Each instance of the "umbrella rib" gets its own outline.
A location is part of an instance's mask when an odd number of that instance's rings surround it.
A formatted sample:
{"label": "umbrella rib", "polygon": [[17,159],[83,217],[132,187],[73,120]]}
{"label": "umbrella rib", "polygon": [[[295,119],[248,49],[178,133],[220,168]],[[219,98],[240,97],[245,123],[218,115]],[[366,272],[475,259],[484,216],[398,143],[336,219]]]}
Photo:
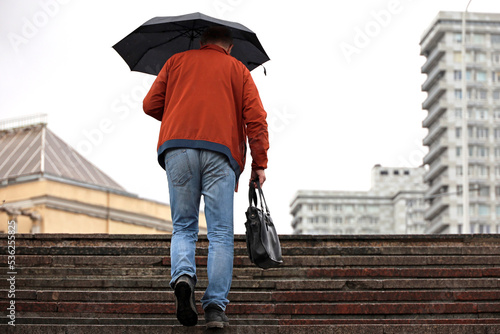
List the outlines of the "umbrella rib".
{"label": "umbrella rib", "polygon": [[[190,50],[192,46],[191,42],[195,39],[194,38],[198,37],[202,34],[205,27],[199,28],[188,28],[180,24],[176,23],[175,25],[176,25],[183,29],[178,30],[167,30],[171,32],[173,31],[177,31],[179,34],[166,41],[162,41],[162,42],[155,45],[150,46],[145,53],[146,54],[150,50],[162,45],[169,43],[174,40],[184,36],[186,36],[190,38],[190,43],[189,48]],[[142,58],[140,58],[130,67],[132,68],[136,66]],[[162,33],[161,31],[159,32],[154,32],[157,33]],[[192,34],[193,31],[196,34]]]}

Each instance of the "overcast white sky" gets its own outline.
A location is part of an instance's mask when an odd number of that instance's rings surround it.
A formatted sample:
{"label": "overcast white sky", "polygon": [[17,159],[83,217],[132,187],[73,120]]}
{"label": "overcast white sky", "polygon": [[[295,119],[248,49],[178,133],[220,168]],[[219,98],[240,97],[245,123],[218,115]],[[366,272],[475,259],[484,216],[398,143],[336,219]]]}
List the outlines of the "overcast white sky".
{"label": "overcast white sky", "polygon": [[[227,0],[182,1],[158,0],[1,0],[0,8],[0,119],[40,113],[49,114],[49,128],[129,191],[142,197],[168,203],[167,177],[156,161],[156,148],[159,123],[142,113],[142,100],[155,77],[141,73],[131,72],[112,46],[141,24],[155,16],[167,16],[198,12],[243,24],[256,33],[271,59],[266,65],[267,77],[260,67],[252,72],[268,114],[271,137],[265,194],[279,234],[292,233],[289,204],[296,191],[302,189],[341,190],[369,190],[372,165],[418,167],[426,151],[421,143],[427,131],[420,125],[426,114],[420,107],[426,95],[420,88],[426,77],[419,70],[425,59],[420,54],[419,42],[422,34],[440,10],[463,11],[469,0],[359,0],[355,1]],[[235,232],[244,233],[249,167],[241,177],[240,190],[236,195]],[[500,12],[500,1],[473,0],[468,10],[478,12]]]}

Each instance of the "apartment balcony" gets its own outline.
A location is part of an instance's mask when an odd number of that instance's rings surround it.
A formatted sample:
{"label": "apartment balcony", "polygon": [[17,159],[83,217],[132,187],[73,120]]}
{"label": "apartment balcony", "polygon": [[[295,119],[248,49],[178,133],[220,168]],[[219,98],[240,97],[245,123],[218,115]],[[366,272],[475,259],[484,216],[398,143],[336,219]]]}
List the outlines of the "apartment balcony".
{"label": "apartment balcony", "polygon": [[428,128],[430,127],[432,123],[441,117],[447,109],[442,103],[438,102],[438,103],[433,104],[431,108],[428,110],[428,114],[427,116],[422,123],[422,126]]}
{"label": "apartment balcony", "polygon": [[441,68],[438,63],[438,65],[436,66],[428,73],[427,78],[422,85],[422,91],[429,91],[434,83],[443,77],[445,70]]}
{"label": "apartment balcony", "polygon": [[441,191],[443,187],[447,187],[449,184],[449,178],[447,175],[443,174],[438,178],[433,181],[433,184],[424,195],[426,199],[428,199],[432,198],[441,194]]}
{"label": "apartment balcony", "polygon": [[447,127],[444,120],[441,119],[434,123],[432,127],[429,131],[427,135],[423,140],[423,144],[427,146],[428,146],[438,138],[446,131]]}
{"label": "apartment balcony", "polygon": [[421,69],[422,73],[429,73],[429,72],[439,61],[443,56],[445,54],[444,47],[444,43],[438,43],[437,45],[427,57],[427,59],[424,65],[423,65]]}
{"label": "apartment balcony", "polygon": [[294,217],[291,224],[294,229],[297,229],[298,225],[302,224],[303,219],[301,218],[303,217]]}
{"label": "apartment balcony", "polygon": [[434,179],[437,177],[448,168],[449,163],[449,159],[445,156],[441,156],[441,157],[434,161],[431,167],[428,172],[424,175],[424,182],[429,182],[429,181]]}
{"label": "apartment balcony", "polygon": [[440,214],[435,217],[430,221],[427,222],[427,226],[425,230],[426,235],[427,234],[439,234],[446,230],[449,226],[450,224],[450,220],[447,214],[446,215],[446,211],[442,211]]}
{"label": "apartment balcony", "polygon": [[422,104],[423,109],[427,109],[428,110],[446,91],[446,85],[444,81],[445,80],[441,80],[434,84],[434,85],[429,91],[426,99]]}
{"label": "apartment balcony", "polygon": [[442,153],[446,151],[448,144],[448,142],[445,137],[442,136],[438,141],[439,142],[435,143],[433,148],[429,150],[428,154],[424,157],[423,162],[425,164],[429,164],[429,165],[436,159],[440,157]]}
{"label": "apartment balcony", "polygon": [[446,209],[449,205],[446,196],[441,196],[443,197],[438,197],[433,200],[432,204],[426,211],[424,217],[424,219],[429,221],[431,220]]}

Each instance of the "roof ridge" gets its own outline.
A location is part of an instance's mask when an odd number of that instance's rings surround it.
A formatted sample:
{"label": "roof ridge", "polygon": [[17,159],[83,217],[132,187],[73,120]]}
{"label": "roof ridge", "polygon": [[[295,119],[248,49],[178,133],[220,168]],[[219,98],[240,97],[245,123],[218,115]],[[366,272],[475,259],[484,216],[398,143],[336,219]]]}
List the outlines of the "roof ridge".
{"label": "roof ridge", "polygon": [[72,147],[50,130],[44,122],[21,127],[0,130],[0,165],[0,180],[7,180],[14,183],[20,178],[30,175],[51,175],[59,179],[95,186],[113,191],[126,192],[126,190],[109,176],[79,153]]}

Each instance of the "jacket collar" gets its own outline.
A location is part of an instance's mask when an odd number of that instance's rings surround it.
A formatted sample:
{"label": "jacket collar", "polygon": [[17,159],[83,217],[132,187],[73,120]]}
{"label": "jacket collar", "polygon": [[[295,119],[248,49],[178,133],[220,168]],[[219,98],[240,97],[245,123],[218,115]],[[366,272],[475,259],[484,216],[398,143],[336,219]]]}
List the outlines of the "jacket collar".
{"label": "jacket collar", "polygon": [[224,53],[228,55],[230,54],[223,48],[217,45],[213,44],[208,44],[200,48],[200,50],[213,50]]}

